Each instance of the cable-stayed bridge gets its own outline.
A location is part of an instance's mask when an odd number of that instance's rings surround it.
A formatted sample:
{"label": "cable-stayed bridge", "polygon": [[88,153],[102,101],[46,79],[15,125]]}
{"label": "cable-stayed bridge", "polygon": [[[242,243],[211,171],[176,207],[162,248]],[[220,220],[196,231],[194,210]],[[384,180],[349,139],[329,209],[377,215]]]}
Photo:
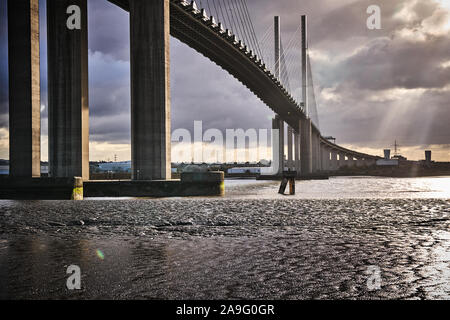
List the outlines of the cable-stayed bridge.
{"label": "cable-stayed bridge", "polygon": [[[171,179],[170,136],[170,35],[180,40],[223,68],[248,88],[276,113],[272,126],[284,133],[285,122],[288,126],[286,162],[280,161],[277,174],[287,167],[304,175],[335,170],[342,166],[372,164],[377,157],[346,149],[330,142],[321,135],[312,74],[308,53],[307,16],[299,16],[299,28],[285,43],[280,31],[280,17],[274,17],[274,23],[258,38],[245,0],[205,0],[201,1],[167,0],[108,0],[130,13],[131,115],[132,179],[137,180]],[[87,0],[47,0],[48,81],[49,107],[49,154],[50,172],[53,177],[68,177],[79,176],[89,179],[89,119],[87,21]],[[9,24],[9,49],[19,48],[10,57],[10,142],[11,176],[36,176],[40,174],[40,136],[39,91],[39,23],[38,0],[9,0],[8,17],[23,16],[19,21]],[[70,6],[77,6],[81,18],[79,28],[69,28],[68,17]],[[280,134],[276,146],[279,159],[285,159],[284,134]]]}

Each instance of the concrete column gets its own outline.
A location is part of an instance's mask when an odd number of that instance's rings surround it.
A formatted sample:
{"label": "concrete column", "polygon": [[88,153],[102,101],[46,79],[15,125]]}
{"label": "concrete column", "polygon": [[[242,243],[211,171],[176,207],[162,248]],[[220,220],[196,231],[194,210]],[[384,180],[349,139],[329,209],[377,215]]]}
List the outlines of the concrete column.
{"label": "concrete column", "polygon": [[315,168],[314,172],[315,171],[316,172],[320,171],[321,167],[320,147],[320,137],[318,133],[315,133],[313,134],[314,138],[314,156],[315,160],[313,161]]}
{"label": "concrete column", "polygon": [[337,153],[335,150],[332,150],[331,153],[331,170],[336,171],[334,170],[338,170],[339,166],[338,164]]}
{"label": "concrete column", "polygon": [[328,148],[324,146],[321,147],[322,159],[322,171],[329,171],[330,169],[330,153]]}
{"label": "concrete column", "polygon": [[170,121],[170,32],[169,0],[129,0],[130,8],[131,88],[131,138],[132,160],[132,180],[163,180],[171,178]]}
{"label": "concrete column", "polygon": [[[282,173],[284,169],[284,123],[278,115],[276,115],[274,119],[272,121],[272,129],[277,130],[279,130],[278,147],[278,156],[279,162],[277,174],[282,174]],[[272,148],[276,148],[277,147],[272,144]],[[273,150],[274,155],[276,151],[277,150]]]}
{"label": "concrete column", "polygon": [[39,43],[39,5],[38,0],[8,0],[8,43],[9,65],[9,141],[10,175],[16,177],[40,177],[40,162],[41,158],[40,145],[40,73],[39,66],[40,62]]}
{"label": "concrete column", "polygon": [[357,158],[356,162],[356,166],[359,167],[363,167],[364,165],[364,160],[361,158]]}
{"label": "concrete column", "polygon": [[347,155],[348,158],[347,163],[348,167],[354,167],[356,165],[356,161],[354,160],[352,155]]}
{"label": "concrete column", "polygon": [[[50,175],[54,177],[72,177],[77,176],[89,180],[89,114],[88,91],[88,38],[87,5],[86,0],[47,0],[48,74],[49,134],[49,166]],[[81,11],[81,22],[80,29],[69,30],[67,26],[67,20],[69,16],[66,12],[70,5],[77,5]]]}
{"label": "concrete column", "polygon": [[346,166],[347,165],[347,161],[345,159],[345,154],[341,152],[340,154],[339,152],[339,168],[342,168]]}
{"label": "concrete column", "polygon": [[274,55],[275,61],[275,77],[280,80],[280,65],[281,47],[280,26],[280,20],[279,16],[275,16],[274,19],[274,42],[275,40],[274,47],[275,51]]}
{"label": "concrete column", "polygon": [[307,38],[307,19],[306,15],[302,15],[301,18],[301,40],[302,62],[302,95],[305,108],[306,115],[308,116],[309,114],[308,102],[307,93],[307,85],[308,87],[307,78],[308,80],[307,74],[308,70],[307,69],[307,51],[308,47]]}
{"label": "concrete column", "polygon": [[312,159],[311,168],[312,166],[312,171],[313,173],[316,172],[317,168],[316,147],[315,139],[315,135],[313,131],[312,133],[311,138],[311,143]]}
{"label": "concrete column", "polygon": [[370,167],[371,166],[375,165],[376,164],[376,160],[372,158],[368,158],[370,159],[365,159],[366,166]]}
{"label": "concrete column", "polygon": [[[301,171],[301,163],[300,152],[301,154],[300,147],[300,132],[294,132],[294,137],[295,151],[294,155],[295,169],[298,175]],[[301,125],[302,124],[299,124],[299,129]]]}
{"label": "concrete column", "polygon": [[291,171],[295,170],[294,166],[293,155],[293,131],[294,131],[289,125],[288,128],[287,132],[288,136],[287,138],[288,148],[288,158],[287,156],[288,162],[288,169],[293,170]]}
{"label": "concrete column", "polygon": [[316,147],[316,151],[317,165],[316,169],[317,171],[321,171],[322,166],[321,165],[322,159],[321,155],[320,140],[320,134],[318,131],[316,134],[316,143],[315,141]]}
{"label": "concrete column", "polygon": [[303,175],[312,173],[312,132],[311,119],[301,119],[301,140],[300,144],[301,152],[300,159],[301,157],[301,174]]}

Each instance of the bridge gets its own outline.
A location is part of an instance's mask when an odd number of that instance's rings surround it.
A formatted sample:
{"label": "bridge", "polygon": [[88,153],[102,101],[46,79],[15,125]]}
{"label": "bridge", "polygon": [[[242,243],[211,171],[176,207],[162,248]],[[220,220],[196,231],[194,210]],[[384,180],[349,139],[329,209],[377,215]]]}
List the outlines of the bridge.
{"label": "bridge", "polygon": [[[287,167],[305,176],[321,172],[330,172],[344,166],[360,166],[373,164],[378,157],[347,149],[333,143],[322,136],[318,124],[311,112],[315,107],[315,101],[309,101],[308,82],[312,81],[308,56],[307,17],[299,17],[301,36],[302,100],[290,93],[289,82],[286,78],[286,64],[280,32],[280,17],[274,17],[274,62],[271,70],[265,62],[248,13],[241,0],[241,25],[233,25],[242,32],[231,30],[231,18],[225,28],[223,8],[215,9],[216,16],[208,14],[206,8],[199,7],[195,1],[173,0],[107,0],[130,13],[131,121],[132,180],[165,180],[171,178],[170,133],[170,36],[177,38],[224,69],[244,85],[276,113],[271,126],[284,133],[285,123],[288,127],[286,162],[281,161],[276,173],[280,174]],[[89,180],[89,125],[87,0],[47,0],[48,82],[49,130],[49,171],[52,177],[80,177]],[[10,177],[40,177],[39,8],[38,0],[8,0],[10,111]],[[80,7],[81,23],[79,30],[67,28],[68,8],[71,4]],[[278,144],[278,159],[285,159],[284,134],[280,134]]]}

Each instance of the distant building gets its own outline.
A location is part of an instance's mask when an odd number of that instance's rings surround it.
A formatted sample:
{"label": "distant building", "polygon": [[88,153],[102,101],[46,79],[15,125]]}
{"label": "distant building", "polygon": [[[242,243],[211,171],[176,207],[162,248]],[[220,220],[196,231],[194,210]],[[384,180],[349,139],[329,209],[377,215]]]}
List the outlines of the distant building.
{"label": "distant building", "polygon": [[399,162],[399,160],[397,159],[380,159],[376,161],[376,165],[379,166],[398,166]]}
{"label": "distant building", "polygon": [[379,166],[398,166],[399,160],[397,159],[391,159],[390,156],[390,149],[385,149],[384,152],[384,159],[379,159],[376,161],[376,165]]}
{"label": "distant building", "polygon": [[230,174],[261,174],[261,167],[234,167],[236,168],[231,168],[227,170],[227,173]]}
{"label": "distant building", "polygon": [[395,155],[391,158],[394,159],[396,159],[400,161],[407,161],[407,158],[401,155]]}
{"label": "distant building", "polygon": [[98,166],[98,171],[101,172],[131,172],[131,161],[127,161],[123,162],[112,162],[100,163]]}

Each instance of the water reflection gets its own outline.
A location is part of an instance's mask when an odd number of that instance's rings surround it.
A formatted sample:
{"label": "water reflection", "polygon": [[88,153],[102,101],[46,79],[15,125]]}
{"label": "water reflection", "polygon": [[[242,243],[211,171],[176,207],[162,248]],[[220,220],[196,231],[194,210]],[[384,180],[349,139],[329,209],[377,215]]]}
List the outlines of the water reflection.
{"label": "water reflection", "polygon": [[[449,262],[448,231],[431,236],[412,236],[406,232],[395,234],[388,239],[376,233],[364,233],[330,234],[323,238],[313,236],[305,230],[302,234],[290,235],[272,234],[257,238],[221,238],[181,240],[116,239],[66,240],[41,237],[25,238],[21,237],[10,240],[0,251],[0,298],[5,299],[228,299],[295,299],[334,298],[357,299],[402,298],[406,299],[423,298],[449,298]],[[82,276],[82,290],[69,291],[66,287],[66,269],[69,264],[80,265]],[[369,265],[377,265],[382,271],[382,289],[375,291],[368,291],[366,270]],[[98,259],[95,248],[102,248],[104,259]],[[405,234],[409,240],[405,242]]]}
{"label": "water reflection", "polygon": [[[141,243],[133,244],[132,240],[122,241],[115,239],[105,240],[76,239],[70,240],[35,236],[31,237],[20,237],[4,242],[0,253],[0,299],[16,298],[20,299],[37,298],[60,298],[64,299],[79,298],[93,298],[97,299],[112,298],[118,298],[132,291],[134,297],[139,297],[139,290],[146,287],[146,276],[144,270],[148,270],[147,274],[151,274],[153,270],[163,270],[166,262],[166,254],[163,245],[153,244],[149,248]],[[82,277],[82,290],[67,290],[66,285],[66,280],[69,276],[66,272],[68,266],[73,264],[80,266]],[[100,259],[96,253],[99,247],[104,254],[104,259]]]}
{"label": "water reflection", "polygon": [[[300,199],[338,199],[361,198],[405,198],[409,199],[428,198],[450,198],[450,177],[416,178],[393,178],[371,177],[332,177],[328,180],[322,180],[300,181],[296,181],[296,194],[293,198]],[[243,180],[240,184],[230,183],[226,187],[226,196],[232,198],[269,198],[280,199],[285,197],[277,194],[279,182],[268,181],[255,183],[248,180]]]}

